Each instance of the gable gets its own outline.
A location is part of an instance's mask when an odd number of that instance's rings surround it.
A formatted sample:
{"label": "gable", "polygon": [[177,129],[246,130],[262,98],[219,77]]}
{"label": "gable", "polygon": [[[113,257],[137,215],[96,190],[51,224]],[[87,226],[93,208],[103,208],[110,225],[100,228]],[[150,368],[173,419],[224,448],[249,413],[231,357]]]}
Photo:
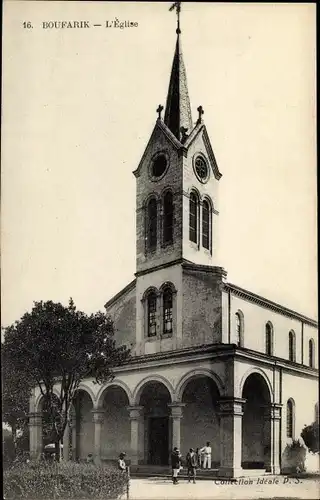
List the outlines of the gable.
{"label": "gable", "polygon": [[111,317],[114,323],[116,346],[125,345],[130,348],[134,347],[135,341],[136,313],[136,280],[134,280],[105,304],[106,311]]}
{"label": "gable", "polygon": [[161,120],[157,120],[154,128],[150,138],[137,168],[133,173],[136,177],[140,176],[142,168],[148,156],[152,156],[153,152],[157,149],[166,148],[172,148],[177,151],[183,147],[182,145],[165,124]]}
{"label": "gable", "polygon": [[116,308],[121,301],[125,300],[125,297],[133,291],[134,291],[135,294],[136,283],[136,279],[134,279],[125,287],[119,292],[106,302],[104,306],[108,314],[109,313],[110,314],[113,309]]}
{"label": "gable", "polygon": [[211,168],[213,174],[218,181],[222,176],[221,172],[219,170],[216,160],[208,134],[206,128],[204,124],[198,124],[193,130],[184,145],[186,150],[192,152],[196,144],[203,143],[205,149],[206,157],[208,158]]}

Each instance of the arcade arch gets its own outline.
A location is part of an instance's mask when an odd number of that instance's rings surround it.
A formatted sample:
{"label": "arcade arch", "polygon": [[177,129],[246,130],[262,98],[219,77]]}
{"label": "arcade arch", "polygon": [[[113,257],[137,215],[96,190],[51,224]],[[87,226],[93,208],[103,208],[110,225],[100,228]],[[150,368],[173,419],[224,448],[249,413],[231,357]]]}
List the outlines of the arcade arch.
{"label": "arcade arch", "polygon": [[172,402],[172,396],[168,388],[163,382],[153,380],[147,382],[140,387],[136,395],[136,400],[139,406],[143,407],[143,425],[140,432],[144,433],[143,434],[144,463],[155,465],[169,465],[169,455],[171,447],[170,409],[168,405]]}
{"label": "arcade arch", "polygon": [[220,393],[217,383],[213,377],[199,373],[190,377],[181,384],[181,400],[184,405],[183,412],[183,417],[181,421],[181,448],[184,457],[191,447],[195,449],[204,447],[206,442],[210,441],[212,451],[211,460],[211,468],[219,467],[220,461],[220,422],[218,402],[220,398]]}
{"label": "arcade arch", "polygon": [[130,402],[129,397],[124,388],[119,385],[113,384],[106,387],[100,395],[98,402],[99,408],[102,413],[103,423],[101,437],[101,449],[100,451],[102,460],[113,460],[119,455],[119,450],[126,452],[129,456],[130,448],[130,423],[128,409]]}
{"label": "arcade arch", "polygon": [[259,373],[255,372],[250,374],[245,380],[242,391],[242,398],[246,400],[244,407],[244,413],[242,419],[242,467],[246,469],[267,469],[270,463],[271,457],[271,415],[270,411],[271,401],[271,394],[267,383],[264,377]]}

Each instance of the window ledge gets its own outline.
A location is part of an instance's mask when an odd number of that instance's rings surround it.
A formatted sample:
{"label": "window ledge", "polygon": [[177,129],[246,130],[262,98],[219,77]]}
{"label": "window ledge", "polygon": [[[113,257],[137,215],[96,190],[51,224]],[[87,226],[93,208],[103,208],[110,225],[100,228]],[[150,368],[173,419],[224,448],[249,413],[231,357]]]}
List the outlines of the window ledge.
{"label": "window ledge", "polygon": [[203,247],[201,247],[205,254],[209,255],[207,256],[212,256],[212,252],[211,250],[206,248],[202,246]]}
{"label": "window ledge", "polygon": [[159,340],[159,336],[157,335],[153,336],[149,336],[151,337],[146,336],[145,339],[146,342],[153,342]]}
{"label": "window ledge", "polygon": [[189,245],[193,248],[197,250],[199,250],[199,246],[198,243],[192,242],[194,241],[189,240]]}

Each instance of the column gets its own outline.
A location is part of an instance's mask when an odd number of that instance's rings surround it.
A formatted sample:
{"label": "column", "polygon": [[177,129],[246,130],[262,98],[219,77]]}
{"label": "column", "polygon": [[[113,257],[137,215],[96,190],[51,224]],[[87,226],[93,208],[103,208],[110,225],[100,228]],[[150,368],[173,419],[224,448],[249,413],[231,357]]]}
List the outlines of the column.
{"label": "column", "polygon": [[94,463],[98,466],[101,462],[101,439],[102,429],[104,418],[104,410],[99,409],[95,409],[93,410],[92,410],[94,426],[94,446],[93,455]]}
{"label": "column", "polygon": [[171,410],[172,432],[172,449],[176,446],[179,450],[180,448],[181,439],[180,430],[180,423],[182,416],[183,407],[185,406],[185,403],[171,403],[173,404],[168,404],[168,406]]}
{"label": "column", "polygon": [[246,400],[239,398],[227,398],[219,401],[220,409],[219,408],[220,420],[220,455],[221,461],[219,471],[219,476],[230,477],[237,477],[241,475],[242,470],[241,466],[242,450],[242,426],[243,406]]}
{"label": "column", "polygon": [[143,406],[128,406],[127,409],[129,411],[129,415],[131,428],[131,440],[130,451],[131,465],[138,465],[140,456],[143,456],[143,450],[139,449],[139,443],[141,446],[141,434],[143,431],[143,416],[142,412],[143,410]]}
{"label": "column", "polygon": [[280,449],[281,437],[280,430],[281,414],[282,404],[272,403],[270,406],[270,415],[271,419],[270,423],[271,431],[271,474],[280,474]]}
{"label": "column", "polygon": [[270,405],[264,405],[263,408],[263,412],[264,412],[263,416],[264,420],[263,427],[263,437],[264,443],[263,441],[264,449],[264,466],[267,472],[271,472],[271,412]]}
{"label": "column", "polygon": [[30,460],[39,460],[41,455],[43,446],[42,441],[42,412],[34,412],[29,414],[29,422],[30,452]]}

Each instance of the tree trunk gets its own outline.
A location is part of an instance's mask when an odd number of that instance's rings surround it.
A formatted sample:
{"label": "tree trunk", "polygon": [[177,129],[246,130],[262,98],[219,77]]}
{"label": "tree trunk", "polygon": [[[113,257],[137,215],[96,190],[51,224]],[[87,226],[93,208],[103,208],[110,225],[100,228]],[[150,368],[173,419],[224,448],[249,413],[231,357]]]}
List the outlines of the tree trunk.
{"label": "tree trunk", "polygon": [[61,460],[61,453],[60,440],[59,440],[55,442],[55,460],[58,462],[62,461]]}
{"label": "tree trunk", "polygon": [[15,423],[14,422],[11,426],[12,434],[12,439],[14,454],[14,459],[16,458],[17,454],[17,428]]}

